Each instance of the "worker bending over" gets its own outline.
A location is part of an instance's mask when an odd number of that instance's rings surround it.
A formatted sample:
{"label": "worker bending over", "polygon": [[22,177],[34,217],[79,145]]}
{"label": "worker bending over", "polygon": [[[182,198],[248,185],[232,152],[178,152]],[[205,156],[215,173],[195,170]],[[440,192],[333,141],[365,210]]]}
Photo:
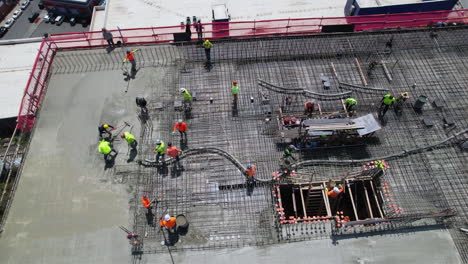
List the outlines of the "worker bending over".
{"label": "worker bending over", "polygon": [[306,115],[310,117],[313,113],[315,110],[315,101],[306,101],[304,110],[304,115]]}
{"label": "worker bending over", "polygon": [[176,130],[179,131],[181,138],[181,140],[183,140],[185,136],[185,140],[187,140],[187,124],[180,119],[175,124],[173,128],[173,132],[171,133],[175,134]]}
{"label": "worker bending over", "polygon": [[294,145],[290,145],[286,148],[285,149],[283,153],[283,158],[285,159],[290,158],[294,160],[295,162],[296,160],[296,159],[293,155],[293,151],[297,150],[295,146]]}
{"label": "worker bending over", "polygon": [[138,143],[137,142],[134,135],[129,132],[125,132],[121,134],[121,138],[126,140],[128,144],[132,149],[136,149]]}
{"label": "worker bending over", "polygon": [[173,144],[169,142],[168,145],[168,147],[166,151],[167,155],[175,160],[174,164],[174,168],[178,168],[179,169],[181,168],[180,164],[180,160],[179,153],[182,153],[182,151],[176,147],[172,145]]}
{"label": "worker bending over", "polygon": [[98,127],[99,136],[101,139],[103,134],[108,134],[109,138],[113,137],[112,136],[112,134],[109,130],[109,128],[114,129],[114,127],[108,124],[103,124]]}
{"label": "worker bending over", "polygon": [[338,197],[340,193],[341,194],[344,190],[344,187],[340,184],[337,186],[333,187],[333,189],[332,190],[328,190],[328,188],[325,188],[326,191],[328,196],[334,198]]}
{"label": "worker bending over", "polygon": [[176,218],[169,215],[169,214],[165,214],[160,220],[160,227],[161,229],[165,228],[169,232],[175,232],[176,228]]}
{"label": "worker bending over", "polygon": [[349,97],[345,100],[345,104],[346,112],[350,115],[348,116],[352,116],[354,113],[356,109],[357,105],[357,100],[353,98]]}
{"label": "worker bending over", "polygon": [[113,148],[110,142],[104,139],[101,139],[98,147],[98,151],[99,153],[104,155],[104,160],[107,161],[108,155],[110,155],[113,151],[116,155],[117,153]]}

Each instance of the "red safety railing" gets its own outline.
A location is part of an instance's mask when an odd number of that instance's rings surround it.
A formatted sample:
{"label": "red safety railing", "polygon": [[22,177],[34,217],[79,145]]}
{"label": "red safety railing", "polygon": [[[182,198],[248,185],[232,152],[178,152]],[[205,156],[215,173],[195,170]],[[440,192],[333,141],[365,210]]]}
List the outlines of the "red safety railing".
{"label": "red safety railing", "polygon": [[[203,24],[203,37],[207,39],[240,38],[246,38],[272,36],[301,35],[320,33],[325,26],[338,25],[354,25],[354,31],[396,28],[408,28],[425,27],[440,22],[468,23],[468,10],[453,10],[449,11],[442,11],[419,13],[414,13],[344,17],[288,19],[257,21],[223,22]],[[16,127],[27,132],[32,129],[37,111],[40,105],[53,57],[57,49],[72,49],[101,47],[107,45],[100,31],[91,32],[55,34],[43,40],[31,72],[21,104]],[[114,42],[120,42],[125,45],[135,45],[174,42],[174,33],[185,33],[185,26],[171,26],[169,27],[144,28],[113,30]],[[192,26],[192,39],[197,39],[197,34]]]}

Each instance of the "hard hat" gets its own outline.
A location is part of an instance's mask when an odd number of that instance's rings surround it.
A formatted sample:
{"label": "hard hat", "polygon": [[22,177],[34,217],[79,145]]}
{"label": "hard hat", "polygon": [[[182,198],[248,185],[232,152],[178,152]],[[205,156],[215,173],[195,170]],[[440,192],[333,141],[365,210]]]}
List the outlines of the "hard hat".
{"label": "hard hat", "polygon": [[120,136],[121,138],[125,138],[125,134],[122,133]]}
{"label": "hard hat", "polygon": [[185,92],[186,89],[184,88],[180,88],[180,92]]}
{"label": "hard hat", "polygon": [[233,81],[232,83],[233,85],[237,85],[239,83],[237,81]]}
{"label": "hard hat", "polygon": [[129,54],[132,52],[128,50],[127,49],[126,53]]}
{"label": "hard hat", "polygon": [[252,169],[252,165],[250,164],[248,164],[247,167],[247,169]]}
{"label": "hard hat", "polygon": [[171,144],[173,143],[169,142],[167,143],[168,147],[171,147],[173,145]]}
{"label": "hard hat", "polygon": [[210,41],[207,39],[206,38],[205,43],[208,43]]}
{"label": "hard hat", "polygon": [[148,195],[147,194],[143,194],[142,198],[143,197],[144,198],[148,198]]}
{"label": "hard hat", "polygon": [[340,192],[339,188],[335,186],[333,189],[334,193],[339,194]]}
{"label": "hard hat", "polygon": [[294,150],[297,148],[293,145],[289,145],[288,148],[290,150]]}
{"label": "hard hat", "polygon": [[161,140],[157,139],[159,140],[156,140],[156,145],[160,145],[161,144]]}
{"label": "hard hat", "polygon": [[109,129],[109,125],[108,124],[104,124],[103,127],[107,129],[108,127]]}
{"label": "hard hat", "polygon": [[176,122],[181,123],[184,121],[181,119],[180,119]]}
{"label": "hard hat", "polygon": [[169,221],[170,220],[170,216],[171,215],[167,214],[164,216],[164,220]]}

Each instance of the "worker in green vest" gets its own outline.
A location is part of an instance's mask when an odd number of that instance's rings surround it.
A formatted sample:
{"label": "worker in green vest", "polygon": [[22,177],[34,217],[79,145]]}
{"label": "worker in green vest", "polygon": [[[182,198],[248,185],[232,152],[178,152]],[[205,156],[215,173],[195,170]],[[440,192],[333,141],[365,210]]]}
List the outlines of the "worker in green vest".
{"label": "worker in green vest", "polygon": [[128,144],[132,149],[136,149],[137,145],[137,142],[134,135],[129,132],[125,132],[121,134],[121,138],[126,140]]}
{"label": "worker in green vest", "polygon": [[104,159],[107,160],[108,155],[112,153],[110,152],[114,152],[117,153],[112,147],[111,143],[105,139],[101,139],[99,143],[98,150],[99,153],[104,155]]}
{"label": "worker in green vest", "polygon": [[162,158],[162,162],[163,164],[165,163],[164,156],[166,152],[166,148],[165,143],[161,140],[158,139],[156,142],[156,146],[154,152],[156,152],[156,163],[159,163],[160,158]]}
{"label": "worker in green vest", "polygon": [[203,46],[205,50],[206,58],[208,62],[211,60],[211,56],[210,55],[211,49],[213,46],[213,45],[207,38],[203,44]]}
{"label": "worker in green vest", "polygon": [[237,106],[238,98],[238,94],[239,90],[238,83],[237,81],[233,81],[232,83],[231,92],[233,96],[233,105]]}
{"label": "worker in green vest", "polygon": [[294,157],[292,153],[294,151],[298,149],[293,145],[290,145],[286,148],[285,149],[283,153],[283,158],[285,159],[290,158],[294,160],[295,162],[296,160],[296,158]]}
{"label": "worker in green vest", "polygon": [[396,99],[390,94],[385,94],[381,101],[381,105],[379,111],[379,117],[382,119],[388,110],[390,106],[392,106]]}
{"label": "worker in green vest", "polygon": [[346,110],[351,117],[354,113],[357,106],[357,100],[351,97],[348,97],[345,101],[345,106]]}

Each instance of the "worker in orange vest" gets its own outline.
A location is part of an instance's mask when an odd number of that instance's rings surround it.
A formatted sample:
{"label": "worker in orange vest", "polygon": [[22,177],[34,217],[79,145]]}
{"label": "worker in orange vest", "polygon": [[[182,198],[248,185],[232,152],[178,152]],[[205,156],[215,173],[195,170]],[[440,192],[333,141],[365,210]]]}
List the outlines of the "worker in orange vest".
{"label": "worker in orange vest", "polygon": [[185,135],[185,140],[187,140],[187,124],[180,119],[175,123],[175,124],[173,128],[173,132],[171,133],[175,134],[176,130],[178,130],[180,134],[181,138],[182,141]]}
{"label": "worker in orange vest", "polygon": [[141,202],[144,207],[147,208],[148,212],[151,212],[152,206],[152,204],[158,203],[157,202],[155,198],[152,202],[149,198],[148,195],[144,194],[141,199]]}
{"label": "worker in orange vest", "polygon": [[176,228],[176,219],[175,217],[171,217],[169,214],[165,214],[160,220],[160,225],[161,229],[165,228],[169,231],[167,232],[174,232]]}
{"label": "worker in orange vest", "polygon": [[182,151],[175,146],[171,145],[173,144],[169,142],[168,145],[168,149],[167,147],[166,153],[167,155],[175,160],[174,167],[174,168],[178,168],[181,169],[180,162],[179,152],[180,153],[182,153]]}
{"label": "worker in orange vest", "polygon": [[132,73],[136,72],[136,62],[134,57],[134,53],[138,51],[140,49],[136,49],[131,51],[128,50],[126,53],[126,55],[123,61],[124,63],[128,61],[129,62],[132,64],[131,69]]}
{"label": "worker in orange vest", "polygon": [[313,101],[307,101],[305,104],[304,114],[308,116],[311,116],[313,113],[315,109],[315,102]]}
{"label": "worker in orange vest", "polygon": [[339,196],[339,194],[340,194],[344,191],[344,187],[340,184],[337,186],[339,187],[335,186],[332,190],[328,190],[328,188],[325,188],[326,191],[328,196],[333,197],[331,198],[335,198]]}
{"label": "worker in orange vest", "polygon": [[247,166],[247,170],[245,172],[246,177],[247,175],[247,180],[248,182],[252,182],[254,181],[255,171],[256,168],[255,165],[249,164]]}

